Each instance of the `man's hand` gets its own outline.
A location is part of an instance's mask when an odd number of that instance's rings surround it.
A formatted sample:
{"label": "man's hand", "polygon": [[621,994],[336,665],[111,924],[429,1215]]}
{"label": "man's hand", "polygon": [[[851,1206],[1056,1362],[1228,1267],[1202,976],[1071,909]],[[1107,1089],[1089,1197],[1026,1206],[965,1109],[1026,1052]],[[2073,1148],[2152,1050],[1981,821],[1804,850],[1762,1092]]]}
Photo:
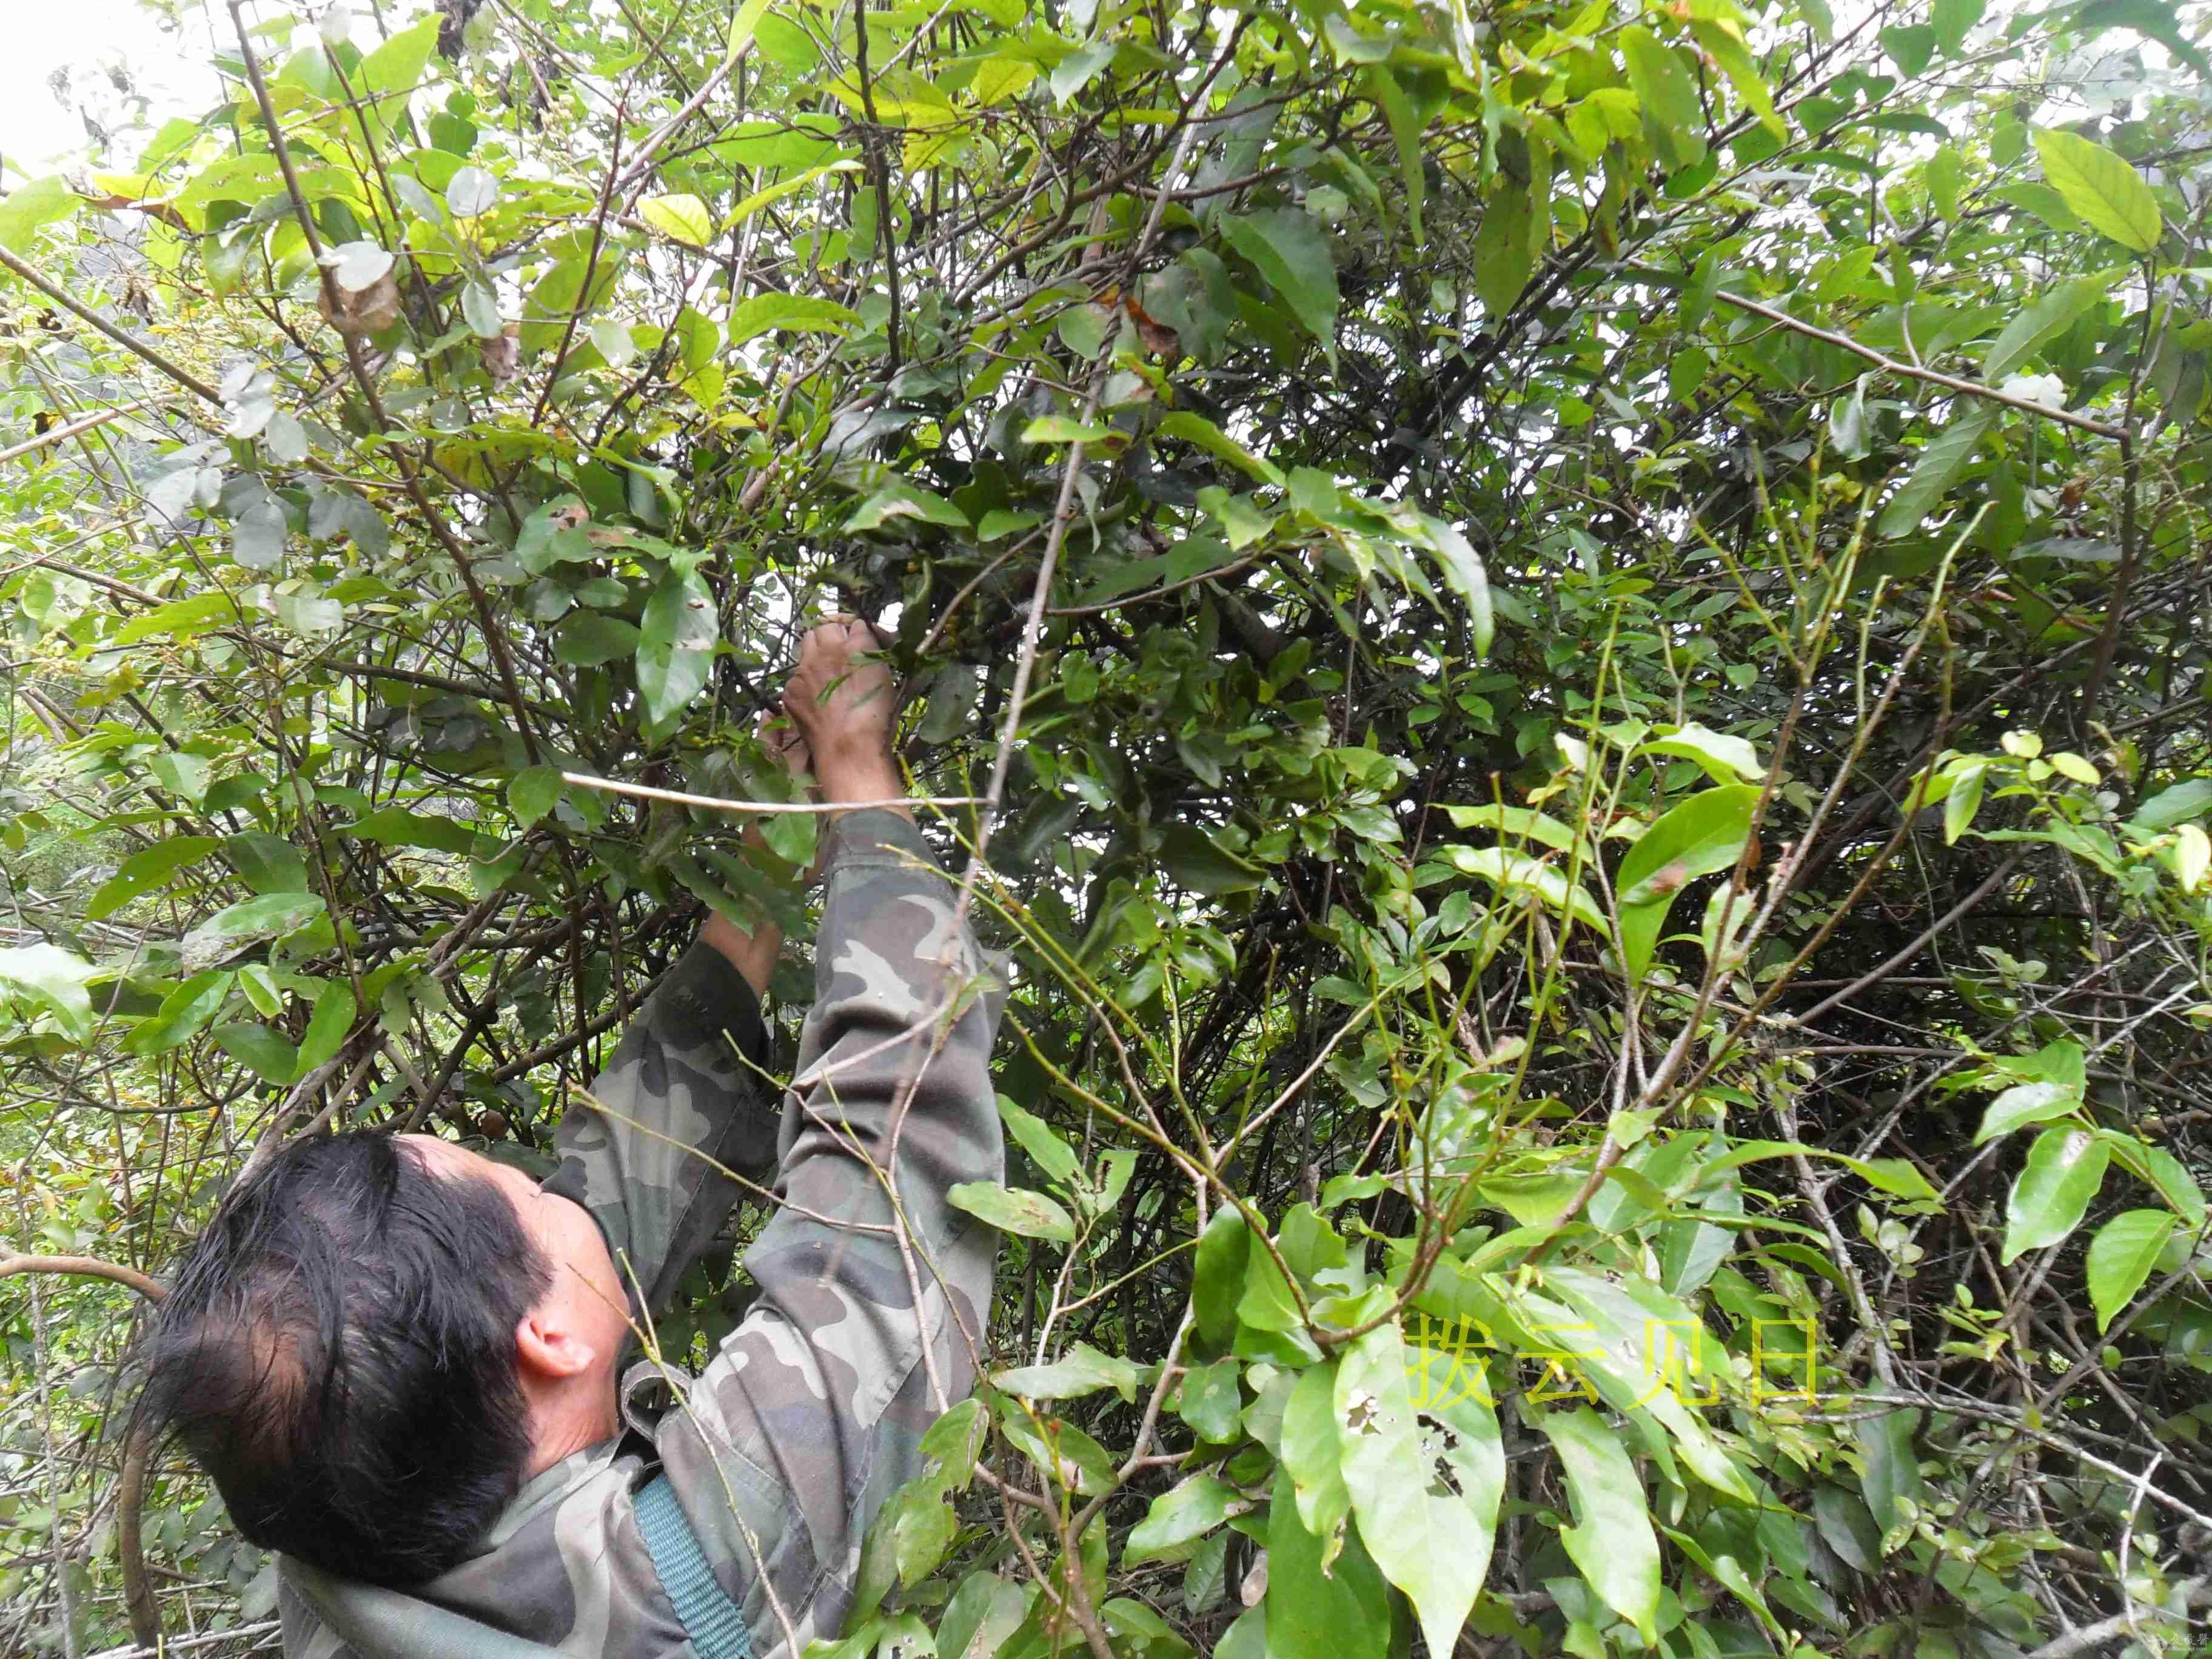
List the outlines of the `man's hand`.
{"label": "man's hand", "polygon": [[784,691],[784,708],[810,749],[825,802],[895,801],[905,793],[904,786],[890,752],[896,696],[890,672],[877,656],[883,644],[867,623],[836,616],[811,629],[800,645],[798,662]]}

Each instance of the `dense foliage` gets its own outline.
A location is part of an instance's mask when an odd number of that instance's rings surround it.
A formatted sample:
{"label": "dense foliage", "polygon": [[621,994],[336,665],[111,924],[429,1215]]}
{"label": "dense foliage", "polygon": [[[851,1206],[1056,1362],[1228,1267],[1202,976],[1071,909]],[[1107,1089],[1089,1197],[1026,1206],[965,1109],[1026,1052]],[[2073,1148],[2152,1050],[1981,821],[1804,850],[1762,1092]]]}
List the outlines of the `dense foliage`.
{"label": "dense foliage", "polygon": [[[1154,3],[449,0],[436,12],[249,8],[220,56],[224,100],[0,198],[0,607],[10,690],[0,773],[0,1115],[15,1249],[111,1277],[23,1272],[0,1289],[0,1648],[58,1650],[265,1624],[270,1583],[185,1466],[143,1467],[118,1441],[131,1268],[157,1273],[257,1145],[337,1125],[438,1126],[525,1162],[707,906],[787,906],[816,822],[786,813],[748,855],[729,813],[591,788],[566,774],[727,799],[787,793],[748,736],[805,620],[833,606],[884,618],[910,706],[901,750],[1013,990],[999,1066],[1013,1187],[963,1194],[1008,1232],[981,1396],[939,1424],[935,1470],[878,1528],[845,1659],[1404,1654],[2180,1655],[2202,1640],[2212,1539],[2212,766],[2206,711],[2211,73],[2200,5],[1457,0],[1181,9]],[[723,1255],[672,1346],[710,1341],[743,1298]]]}

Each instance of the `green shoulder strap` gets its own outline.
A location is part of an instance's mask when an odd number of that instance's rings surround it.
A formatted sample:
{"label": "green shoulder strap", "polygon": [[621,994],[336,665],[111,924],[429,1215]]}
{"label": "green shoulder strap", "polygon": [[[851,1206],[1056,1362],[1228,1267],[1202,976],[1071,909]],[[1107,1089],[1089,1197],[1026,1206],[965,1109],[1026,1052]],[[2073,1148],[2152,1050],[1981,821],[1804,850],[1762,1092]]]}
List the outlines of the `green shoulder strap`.
{"label": "green shoulder strap", "polygon": [[694,1531],[665,1474],[656,1474],[634,1497],[636,1522],[659,1581],[674,1606],[699,1659],[753,1659],[754,1652],[748,1626],[741,1610],[716,1580]]}

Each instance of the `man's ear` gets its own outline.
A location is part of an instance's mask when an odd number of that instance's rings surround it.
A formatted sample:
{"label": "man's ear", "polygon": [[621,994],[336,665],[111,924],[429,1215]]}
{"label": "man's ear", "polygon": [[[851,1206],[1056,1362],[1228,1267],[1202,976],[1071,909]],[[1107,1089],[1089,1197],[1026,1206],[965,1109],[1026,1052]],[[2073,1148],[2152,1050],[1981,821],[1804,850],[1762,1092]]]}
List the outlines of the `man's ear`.
{"label": "man's ear", "polygon": [[596,1349],[580,1335],[563,1308],[543,1305],[524,1315],[516,1326],[517,1358],[525,1376],[545,1382],[554,1382],[579,1375],[589,1369],[597,1357]]}

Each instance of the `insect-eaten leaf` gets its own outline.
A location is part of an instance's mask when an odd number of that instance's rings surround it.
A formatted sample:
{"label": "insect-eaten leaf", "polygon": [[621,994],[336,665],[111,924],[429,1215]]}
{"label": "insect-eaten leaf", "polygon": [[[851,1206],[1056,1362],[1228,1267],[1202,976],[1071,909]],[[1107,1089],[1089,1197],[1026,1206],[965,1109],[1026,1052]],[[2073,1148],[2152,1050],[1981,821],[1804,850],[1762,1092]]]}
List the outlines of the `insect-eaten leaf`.
{"label": "insect-eaten leaf", "polygon": [[956,1207],[1003,1231],[1060,1243],[1072,1243],[1074,1237],[1074,1221],[1063,1206],[1042,1194],[988,1182],[958,1183],[949,1189],[948,1200]]}

